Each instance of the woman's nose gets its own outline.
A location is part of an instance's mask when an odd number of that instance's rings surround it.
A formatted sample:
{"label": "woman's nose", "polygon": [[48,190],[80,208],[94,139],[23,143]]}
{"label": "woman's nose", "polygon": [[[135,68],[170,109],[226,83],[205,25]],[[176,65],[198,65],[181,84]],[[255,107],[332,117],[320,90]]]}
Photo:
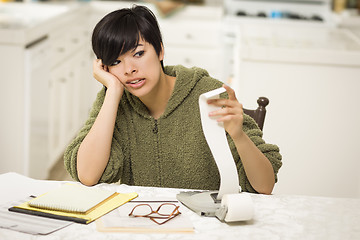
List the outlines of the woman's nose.
{"label": "woman's nose", "polygon": [[125,74],[128,75],[136,72],[136,68],[134,64],[130,61],[127,61],[125,64]]}

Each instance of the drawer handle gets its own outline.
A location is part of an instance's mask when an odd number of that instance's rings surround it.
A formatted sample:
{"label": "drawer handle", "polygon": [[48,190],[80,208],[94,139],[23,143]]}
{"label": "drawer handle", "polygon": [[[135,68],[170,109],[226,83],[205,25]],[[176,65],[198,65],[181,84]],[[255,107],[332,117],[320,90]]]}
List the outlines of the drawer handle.
{"label": "drawer handle", "polygon": [[188,33],[187,35],[186,33],[186,39],[190,39],[189,40],[193,39],[193,36],[192,35]]}

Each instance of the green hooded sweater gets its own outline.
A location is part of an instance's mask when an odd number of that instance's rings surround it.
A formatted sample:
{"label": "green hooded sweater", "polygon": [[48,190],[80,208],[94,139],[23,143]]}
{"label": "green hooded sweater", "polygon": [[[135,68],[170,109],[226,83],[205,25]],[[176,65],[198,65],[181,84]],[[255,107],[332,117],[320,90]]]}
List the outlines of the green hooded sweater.
{"label": "green hooded sweater", "polygon": [[[109,183],[118,182],[130,185],[213,190],[219,189],[220,178],[217,166],[205,139],[202,129],[198,101],[200,95],[211,90],[221,87],[223,83],[210,77],[205,70],[198,68],[188,68],[179,65],[165,67],[165,73],[176,77],[175,86],[164,113],[160,118],[154,119],[140,99],[125,90],[119,105],[113,136],[109,161],[99,181]],[[64,155],[65,166],[67,170],[75,180],[79,181],[77,174],[77,153],[81,143],[90,130],[99,112],[105,97],[106,92],[103,88],[98,94],[87,121],[77,136],[67,148]],[[277,173],[282,164],[278,147],[264,142],[261,131],[251,117],[244,115],[243,130],[270,161],[274,170],[275,179],[277,180]],[[248,180],[234,143],[228,134],[228,140],[239,174],[239,181],[243,191],[255,192]]]}

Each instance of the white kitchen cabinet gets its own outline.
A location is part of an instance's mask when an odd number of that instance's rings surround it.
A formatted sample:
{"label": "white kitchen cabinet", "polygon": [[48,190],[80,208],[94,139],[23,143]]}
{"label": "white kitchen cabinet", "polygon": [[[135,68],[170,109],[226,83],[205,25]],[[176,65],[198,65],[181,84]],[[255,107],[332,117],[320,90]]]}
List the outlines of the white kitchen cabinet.
{"label": "white kitchen cabinet", "polygon": [[74,71],[71,65],[73,61],[70,61],[65,64],[52,71],[50,83],[50,97],[49,134],[50,132],[49,139],[50,146],[49,150],[50,154],[50,165],[59,158],[64,150],[64,146],[68,143],[69,139],[73,136],[75,128],[73,118],[75,109],[77,111],[77,104],[75,100],[76,88],[76,80],[74,77]]}
{"label": "white kitchen cabinet", "polygon": [[42,179],[47,178],[47,172],[43,170],[43,166],[47,165],[49,154],[46,150],[48,145],[48,123],[49,103],[48,99],[50,95],[49,94],[47,81],[50,73],[50,57],[48,52],[49,44],[48,39],[45,39],[31,47],[25,50],[25,79],[24,83],[25,107],[25,129],[24,138],[26,138],[24,151],[25,157],[25,162],[24,166],[29,176],[35,176]]}
{"label": "white kitchen cabinet", "polygon": [[222,69],[220,65],[222,60],[222,52],[218,49],[208,49],[210,50],[187,47],[189,48],[173,47],[167,47],[166,50],[164,64],[167,65],[175,65],[179,64],[183,65],[187,67],[193,67],[193,66],[202,68],[208,71],[210,75],[215,78],[223,81],[222,76]]}
{"label": "white kitchen cabinet", "polygon": [[75,24],[70,25],[65,25],[53,32],[50,36],[51,45],[52,65],[51,75],[49,89],[50,87],[49,140],[49,166],[52,166],[62,155],[66,147],[76,134],[86,118],[91,107],[87,94],[90,90],[89,86],[85,81],[91,81],[90,36],[87,19],[83,14],[74,19]]}
{"label": "white kitchen cabinet", "polygon": [[221,26],[222,10],[220,6],[216,7],[207,7],[189,6],[184,11],[174,16],[166,18],[162,18],[158,17],[160,27],[162,32],[165,49],[164,65],[175,65],[180,64],[189,67],[198,67],[206,69],[212,77],[223,80],[222,61],[223,57],[222,50]]}
{"label": "white kitchen cabinet", "polygon": [[46,172],[42,168],[47,162],[48,157],[47,146],[47,127],[48,101],[47,80],[50,73],[48,48],[50,43],[47,38],[40,37],[39,40],[27,47],[15,45],[1,44],[0,50],[3,57],[0,61],[1,82],[2,86],[0,94],[0,107],[2,111],[2,116],[0,120],[1,141],[0,148],[0,168],[1,172],[14,171],[30,176],[35,176],[39,178],[43,178],[47,177]]}
{"label": "white kitchen cabinet", "polygon": [[24,105],[24,82],[23,78],[25,69],[24,68],[24,48],[20,48],[16,46],[0,45],[0,51],[2,56],[9,56],[0,58],[0,69],[2,74],[1,78],[0,97],[0,107],[1,111],[0,126],[0,155],[1,159],[0,164],[1,173],[9,171],[14,171],[24,173],[24,150],[25,148],[23,139],[24,137],[24,129],[25,127],[23,119],[25,118]]}
{"label": "white kitchen cabinet", "polygon": [[[85,81],[92,81],[91,73],[90,34],[87,15],[89,9],[88,5],[76,7],[68,7],[69,11],[64,14],[24,28],[18,28],[0,29],[0,50],[3,57],[0,61],[1,82],[2,86],[0,94],[0,106],[3,114],[0,120],[1,141],[0,148],[0,173],[12,171],[38,179],[45,179],[54,162],[60,158],[66,146],[76,134],[82,124],[87,117],[91,104],[88,88],[91,89],[91,84],[87,85]],[[8,36],[14,36],[14,41]],[[19,4],[19,8],[26,6]]]}
{"label": "white kitchen cabinet", "polygon": [[50,165],[51,165],[62,156],[66,146],[76,134],[87,118],[91,105],[91,101],[95,99],[91,95],[90,81],[94,81],[90,75],[91,71],[90,58],[85,58],[89,56],[89,48],[84,48],[76,53],[69,60],[52,70],[50,84],[50,108],[49,123],[50,159]]}

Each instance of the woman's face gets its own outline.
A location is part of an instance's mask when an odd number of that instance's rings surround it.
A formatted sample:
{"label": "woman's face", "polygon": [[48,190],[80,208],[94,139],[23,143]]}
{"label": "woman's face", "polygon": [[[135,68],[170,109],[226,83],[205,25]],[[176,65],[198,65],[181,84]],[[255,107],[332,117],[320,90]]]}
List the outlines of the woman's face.
{"label": "woman's face", "polygon": [[108,66],[109,72],[117,77],[122,83],[129,92],[136,96],[140,98],[146,96],[152,92],[158,83],[161,77],[162,69],[160,61],[163,60],[163,50],[158,57],[153,46],[147,42],[142,39],[140,39],[137,47],[133,50],[131,50],[119,56],[118,58],[112,65]]}

